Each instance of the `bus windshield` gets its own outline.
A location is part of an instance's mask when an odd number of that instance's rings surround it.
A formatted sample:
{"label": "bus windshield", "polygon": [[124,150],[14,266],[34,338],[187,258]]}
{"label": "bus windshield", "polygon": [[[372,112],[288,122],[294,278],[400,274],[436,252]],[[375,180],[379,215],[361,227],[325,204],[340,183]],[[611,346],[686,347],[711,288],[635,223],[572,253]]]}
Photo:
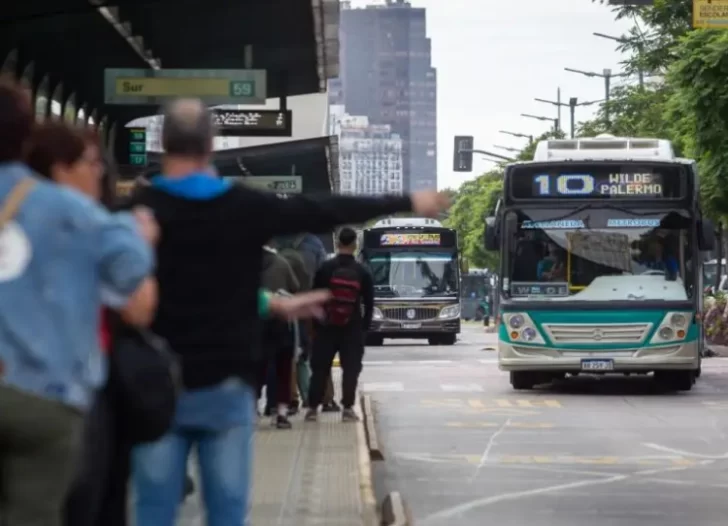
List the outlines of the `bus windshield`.
{"label": "bus windshield", "polygon": [[388,251],[380,252],[363,253],[364,261],[372,273],[376,297],[421,297],[457,295],[458,271],[458,262],[456,253],[452,252],[430,251]]}
{"label": "bus windshield", "polygon": [[693,240],[690,234],[691,217],[687,211],[654,212],[625,210],[615,206],[595,205],[577,208],[569,212],[552,209],[525,209],[508,211],[505,222],[506,258],[502,285],[504,293],[514,299],[571,300],[584,301],[633,300],[685,300],[692,296],[694,280]]}

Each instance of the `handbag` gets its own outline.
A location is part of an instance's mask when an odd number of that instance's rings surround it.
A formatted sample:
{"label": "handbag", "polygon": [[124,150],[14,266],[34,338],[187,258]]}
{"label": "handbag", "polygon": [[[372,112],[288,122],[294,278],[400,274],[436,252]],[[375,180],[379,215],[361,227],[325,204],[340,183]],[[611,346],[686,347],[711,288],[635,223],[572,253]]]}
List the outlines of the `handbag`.
{"label": "handbag", "polygon": [[179,360],[165,339],[144,328],[133,327],[125,324],[118,319],[117,330],[112,330],[113,340],[110,356],[109,384],[116,400],[126,439],[133,444],[137,444],[156,441],[167,433],[173,423],[178,398],[182,388],[182,374]]}
{"label": "handbag", "polygon": [[37,181],[29,177],[22,180],[13,187],[0,211],[0,231],[4,228],[6,224],[13,220],[27,196],[37,183]]}

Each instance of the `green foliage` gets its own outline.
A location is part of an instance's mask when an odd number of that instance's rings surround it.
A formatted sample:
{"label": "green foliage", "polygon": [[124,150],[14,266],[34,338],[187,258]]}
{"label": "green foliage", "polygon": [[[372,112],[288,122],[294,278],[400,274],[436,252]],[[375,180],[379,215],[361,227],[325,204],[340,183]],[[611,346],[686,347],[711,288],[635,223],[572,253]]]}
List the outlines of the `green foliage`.
{"label": "green foliage", "polygon": [[728,32],[723,30],[695,30],[691,28],[692,0],[656,0],[651,7],[612,7],[617,19],[631,19],[635,25],[622,39],[619,49],[630,54],[624,65],[629,72],[643,71],[649,80],[642,89],[638,86],[626,86],[613,89],[609,105],[610,125],[606,125],[605,106],[601,108],[594,119],[579,125],[579,135],[592,136],[605,132],[620,136],[634,136],[662,138],[671,140],[678,154],[696,160],[700,168],[702,201],[706,212],[715,218],[725,218],[728,214],[728,136],[725,131],[728,120]]}

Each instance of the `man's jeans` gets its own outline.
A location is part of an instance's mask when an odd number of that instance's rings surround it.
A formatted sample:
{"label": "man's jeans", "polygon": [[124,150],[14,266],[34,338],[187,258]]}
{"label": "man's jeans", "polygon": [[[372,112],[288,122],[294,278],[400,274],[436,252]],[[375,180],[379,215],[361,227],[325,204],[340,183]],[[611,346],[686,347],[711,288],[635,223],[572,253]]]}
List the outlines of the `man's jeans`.
{"label": "man's jeans", "polygon": [[256,421],[255,396],[252,390],[245,390],[245,396],[250,398],[243,423],[220,431],[203,429],[177,428],[156,442],[137,446],[132,454],[133,482],[136,495],[136,526],[174,526],[177,513],[182,498],[189,454],[193,446],[197,447],[204,502],[207,513],[207,526],[242,526],[247,524],[253,464],[253,443]]}

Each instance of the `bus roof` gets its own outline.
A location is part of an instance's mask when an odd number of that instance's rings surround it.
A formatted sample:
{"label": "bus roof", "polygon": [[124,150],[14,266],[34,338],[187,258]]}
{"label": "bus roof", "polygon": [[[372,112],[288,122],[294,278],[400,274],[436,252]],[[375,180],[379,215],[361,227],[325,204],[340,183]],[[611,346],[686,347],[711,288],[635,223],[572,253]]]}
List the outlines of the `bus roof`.
{"label": "bus roof", "polygon": [[540,141],[536,148],[533,161],[540,162],[548,161],[609,160],[634,160],[677,161],[671,142],[664,139],[619,137],[603,134],[593,138],[555,139]]}
{"label": "bus roof", "polygon": [[374,224],[372,228],[381,228],[404,227],[437,227],[442,228],[443,226],[440,222],[433,219],[425,218],[387,218],[381,220]]}

